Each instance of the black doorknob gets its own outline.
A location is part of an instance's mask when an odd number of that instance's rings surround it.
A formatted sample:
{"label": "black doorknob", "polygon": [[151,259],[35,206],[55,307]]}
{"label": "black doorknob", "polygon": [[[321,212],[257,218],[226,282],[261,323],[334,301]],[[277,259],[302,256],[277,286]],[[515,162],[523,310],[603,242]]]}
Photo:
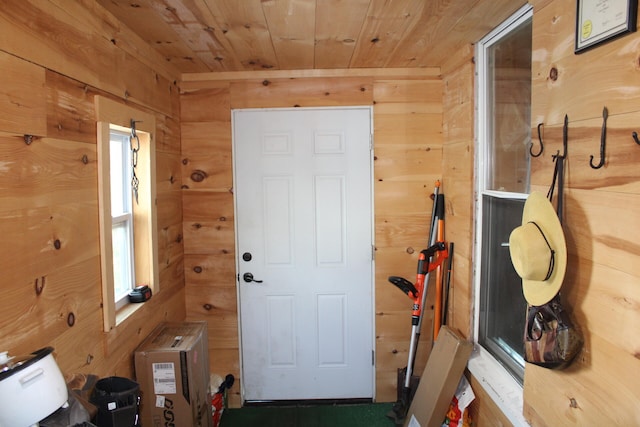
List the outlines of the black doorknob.
{"label": "black doorknob", "polygon": [[253,282],[257,283],[261,283],[264,281],[254,279],[253,274],[249,272],[243,274],[243,280],[248,283]]}

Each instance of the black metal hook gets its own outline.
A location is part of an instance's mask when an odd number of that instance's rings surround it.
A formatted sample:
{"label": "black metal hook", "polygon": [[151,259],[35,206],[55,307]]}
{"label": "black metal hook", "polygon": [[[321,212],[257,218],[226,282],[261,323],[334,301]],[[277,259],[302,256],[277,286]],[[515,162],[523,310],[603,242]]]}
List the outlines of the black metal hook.
{"label": "black metal hook", "polygon": [[633,133],[632,131],[632,136],[635,142],[639,145],[640,145],[640,139],[638,137],[638,133],[634,131]]}
{"label": "black metal hook", "polygon": [[603,121],[601,133],[600,152],[600,162],[595,166],[593,162],[594,157],[592,154],[590,157],[590,164],[591,168],[595,169],[599,169],[604,165],[605,159],[606,132],[606,124],[608,116],[608,110],[606,106],[603,109]]}
{"label": "black metal hook", "polygon": [[563,129],[563,154],[561,155],[559,150],[558,149],[557,154],[552,156],[553,159],[556,160],[559,158],[562,159],[566,159],[567,155],[568,135],[568,115],[565,114],[564,118]]}
{"label": "black metal hook", "polygon": [[540,147],[539,153],[535,154],[533,152],[533,143],[532,141],[529,147],[529,152],[532,157],[538,157],[543,153],[544,147],[542,138],[541,133],[541,127],[543,127],[543,123],[539,123],[537,126],[537,130]]}

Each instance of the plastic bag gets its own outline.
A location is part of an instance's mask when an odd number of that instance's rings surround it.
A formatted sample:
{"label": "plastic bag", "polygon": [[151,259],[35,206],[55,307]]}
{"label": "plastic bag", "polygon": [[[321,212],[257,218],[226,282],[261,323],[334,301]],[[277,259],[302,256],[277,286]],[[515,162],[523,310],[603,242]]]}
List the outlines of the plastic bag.
{"label": "plastic bag", "polygon": [[475,395],[466,377],[462,376],[457,388],[442,426],[445,427],[471,427],[471,420],[468,411],[468,407],[475,398]]}

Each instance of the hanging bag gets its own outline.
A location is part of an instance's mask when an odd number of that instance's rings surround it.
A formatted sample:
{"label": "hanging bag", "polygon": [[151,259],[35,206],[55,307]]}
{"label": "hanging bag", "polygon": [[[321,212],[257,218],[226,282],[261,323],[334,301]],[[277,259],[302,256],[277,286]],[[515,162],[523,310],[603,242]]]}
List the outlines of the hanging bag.
{"label": "hanging bag", "polygon": [[[524,357],[527,362],[547,368],[563,368],[569,365],[582,348],[583,342],[582,335],[573,322],[570,316],[563,308],[560,291],[548,302],[539,306],[528,304],[524,334]],[[566,117],[565,119],[564,139],[565,143],[565,153],[554,156],[555,165],[552,183],[547,196],[550,202],[553,198],[554,188],[558,183],[557,208],[557,214],[562,225],[563,213],[563,186],[564,164],[566,153]]]}
{"label": "hanging bag", "polygon": [[541,306],[528,306],[524,338],[524,357],[527,362],[548,368],[562,368],[567,366],[579,352],[583,343],[582,338],[569,316],[562,306],[559,292],[551,301]]}

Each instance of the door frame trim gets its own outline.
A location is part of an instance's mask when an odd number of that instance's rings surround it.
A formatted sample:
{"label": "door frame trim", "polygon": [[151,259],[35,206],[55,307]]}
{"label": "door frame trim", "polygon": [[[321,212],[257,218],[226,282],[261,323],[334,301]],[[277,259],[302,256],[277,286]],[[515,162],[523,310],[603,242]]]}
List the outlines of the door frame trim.
{"label": "door frame trim", "polygon": [[232,174],[233,184],[232,188],[234,212],[234,251],[237,317],[238,339],[238,354],[240,378],[240,395],[241,405],[245,406],[244,379],[244,371],[242,353],[242,325],[239,270],[240,272],[239,257],[238,227],[237,214],[237,195],[235,190],[236,176],[236,141],[235,128],[236,112],[245,112],[256,111],[260,112],[279,111],[301,111],[324,110],[352,110],[357,109],[369,111],[370,148],[369,153],[369,171],[371,210],[371,273],[371,320],[372,368],[371,372],[372,378],[372,401],[376,402],[376,371],[377,367],[376,340],[376,320],[375,316],[376,298],[375,286],[376,282],[375,255],[375,221],[374,174],[374,140],[373,105],[356,105],[354,106],[305,107],[244,108],[231,109],[232,155]]}

